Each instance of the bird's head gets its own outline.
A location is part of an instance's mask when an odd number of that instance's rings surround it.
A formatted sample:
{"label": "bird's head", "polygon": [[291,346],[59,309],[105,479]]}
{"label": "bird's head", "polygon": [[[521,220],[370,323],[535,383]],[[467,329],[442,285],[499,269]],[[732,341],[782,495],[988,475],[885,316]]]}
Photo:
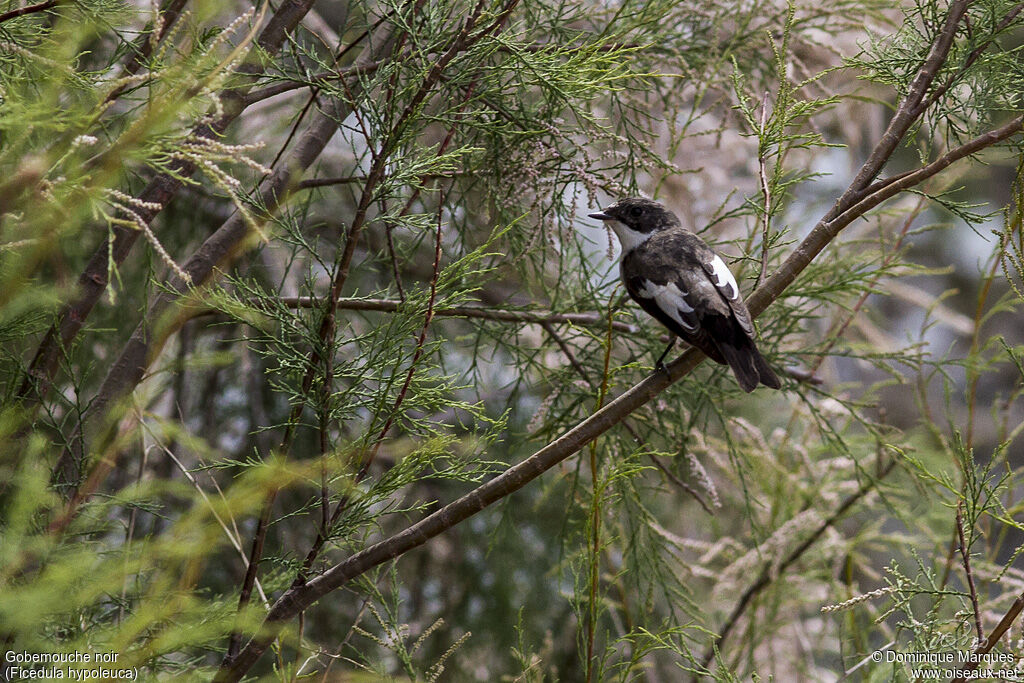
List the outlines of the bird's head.
{"label": "bird's head", "polygon": [[680,226],[680,222],[674,214],[658,202],[643,198],[630,197],[622,199],[599,212],[589,214],[590,217],[604,221],[614,230],[622,246],[623,254],[627,253],[657,232]]}

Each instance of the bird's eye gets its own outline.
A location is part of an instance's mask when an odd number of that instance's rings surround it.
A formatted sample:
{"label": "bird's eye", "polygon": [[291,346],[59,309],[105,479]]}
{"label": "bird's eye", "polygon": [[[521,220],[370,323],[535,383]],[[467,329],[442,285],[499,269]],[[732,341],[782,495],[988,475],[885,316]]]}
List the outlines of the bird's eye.
{"label": "bird's eye", "polygon": [[640,217],[642,213],[642,208],[638,206],[635,206],[631,208],[629,213],[631,217],[636,218]]}

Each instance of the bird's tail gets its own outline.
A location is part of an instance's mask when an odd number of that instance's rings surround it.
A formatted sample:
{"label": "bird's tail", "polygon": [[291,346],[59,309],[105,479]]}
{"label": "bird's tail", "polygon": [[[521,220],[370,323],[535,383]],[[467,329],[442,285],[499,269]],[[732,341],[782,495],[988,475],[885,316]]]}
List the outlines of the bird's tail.
{"label": "bird's tail", "polygon": [[727,343],[719,343],[718,347],[734,374],[740,387],[746,392],[751,392],[759,383],[774,389],[781,389],[781,382],[759,351],[754,343],[751,341],[740,348]]}

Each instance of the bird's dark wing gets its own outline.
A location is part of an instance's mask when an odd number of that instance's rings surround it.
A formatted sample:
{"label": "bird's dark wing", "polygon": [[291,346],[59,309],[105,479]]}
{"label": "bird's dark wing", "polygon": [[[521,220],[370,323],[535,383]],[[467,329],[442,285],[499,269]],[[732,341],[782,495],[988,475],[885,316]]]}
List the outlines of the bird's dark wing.
{"label": "bird's dark wing", "polygon": [[621,263],[622,278],[630,295],[641,307],[683,340],[696,347],[717,362],[730,366],[741,388],[749,393],[760,383],[779,389],[780,382],[759,352],[754,339],[754,327],[749,312],[742,300],[736,280],[723,260],[697,236],[683,229],[657,232],[626,253]]}
{"label": "bird's dark wing", "polygon": [[709,261],[715,254],[693,235],[679,233],[655,236],[626,255],[622,262],[622,276],[628,293],[642,308],[683,340],[698,348],[720,364],[725,362],[713,336],[715,330],[724,328],[733,314],[729,304],[708,275],[702,261]]}
{"label": "bird's dark wing", "polygon": [[734,372],[741,387],[746,391],[751,391],[760,383],[779,390],[781,383],[757,347],[753,323],[749,311],[739,293],[739,289],[734,277],[720,256],[707,249],[711,257],[702,259],[705,272],[714,283],[717,290],[726,301],[731,311],[731,324],[711,333],[719,349]]}
{"label": "bird's dark wing", "polygon": [[721,257],[708,247],[701,261],[704,270],[728,305],[736,321],[747,336],[753,340],[754,336],[754,327],[748,310],[740,295],[738,284],[730,270]]}

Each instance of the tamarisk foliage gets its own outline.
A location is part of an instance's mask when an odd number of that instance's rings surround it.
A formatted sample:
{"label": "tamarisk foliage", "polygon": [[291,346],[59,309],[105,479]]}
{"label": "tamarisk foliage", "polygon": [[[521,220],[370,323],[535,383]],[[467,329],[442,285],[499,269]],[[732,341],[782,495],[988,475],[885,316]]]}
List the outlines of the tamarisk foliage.
{"label": "tamarisk foliage", "polygon": [[[115,666],[151,679],[585,680],[914,679],[912,666],[873,653],[957,652],[950,678],[970,679],[995,655],[1021,651],[1021,549],[1024,221],[1024,72],[1018,61],[1024,2],[604,3],[567,0],[410,0],[262,3],[165,0],[158,5],[56,1],[0,4],[0,630],[5,652],[118,654]],[[660,373],[650,367],[667,340],[624,296],[604,231],[584,216],[624,194],[661,200],[728,258],[758,324],[759,346],[784,378],[783,391],[743,394],[724,370],[687,348]]]}

